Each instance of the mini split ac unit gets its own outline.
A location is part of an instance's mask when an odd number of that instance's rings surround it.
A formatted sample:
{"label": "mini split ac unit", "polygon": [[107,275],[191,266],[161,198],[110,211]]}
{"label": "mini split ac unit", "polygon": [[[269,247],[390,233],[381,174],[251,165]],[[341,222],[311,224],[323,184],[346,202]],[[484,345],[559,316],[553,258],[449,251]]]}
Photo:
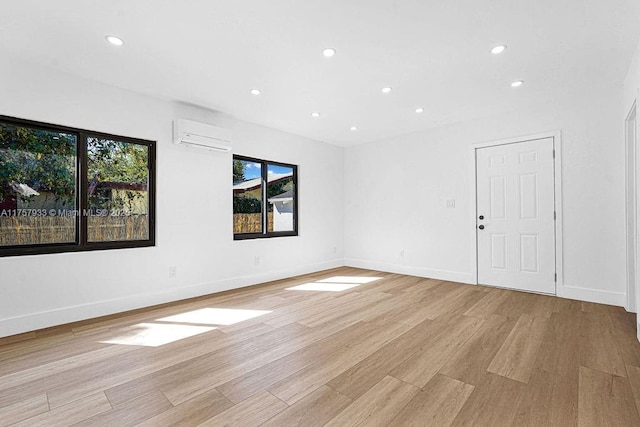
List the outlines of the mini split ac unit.
{"label": "mini split ac unit", "polygon": [[213,126],[208,124],[198,122],[184,119],[176,119],[173,124],[174,136],[174,143],[180,145],[196,147],[214,151],[227,152],[231,150],[231,145],[232,135],[230,130]]}

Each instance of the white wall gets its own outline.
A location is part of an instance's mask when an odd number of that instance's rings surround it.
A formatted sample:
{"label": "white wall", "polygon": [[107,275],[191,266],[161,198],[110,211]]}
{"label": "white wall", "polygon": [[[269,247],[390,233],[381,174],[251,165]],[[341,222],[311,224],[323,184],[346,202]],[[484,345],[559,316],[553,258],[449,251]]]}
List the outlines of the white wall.
{"label": "white wall", "polygon": [[[157,247],[148,248],[0,258],[0,337],[49,326],[227,289],[342,265],[343,261],[343,154],[340,148],[237,120],[204,110],[147,97],[16,61],[6,61],[10,66],[0,67],[0,114],[157,141]],[[176,146],[171,143],[172,121],[176,117],[194,119],[232,128],[234,135],[234,153],[299,165],[299,236],[245,241],[232,241],[232,203],[231,154],[218,154]],[[177,279],[168,279],[169,266],[177,266]],[[259,266],[253,261],[257,255],[261,260]]]}
{"label": "white wall", "polygon": [[[475,283],[474,208],[472,197],[473,167],[470,147],[476,143],[560,130],[562,134],[562,149],[564,249],[564,289],[558,289],[558,294],[567,297],[623,305],[625,296],[624,185],[624,148],[620,110],[621,97],[619,84],[597,93],[584,93],[569,103],[550,103],[544,106],[522,108],[517,112],[449,126],[346,149],[345,155],[345,248],[346,264],[470,283]],[[446,200],[455,200],[455,208],[446,208]]]}
{"label": "white wall", "polygon": [[623,89],[623,109],[622,114],[625,118],[630,111],[632,106],[639,96],[640,86],[640,41],[636,48],[635,53],[632,59],[631,64],[625,79]]}
{"label": "white wall", "polygon": [[[622,120],[626,119],[634,104],[636,103],[640,96],[640,43],[638,43],[628,72],[623,87],[623,94],[622,111],[619,113]],[[640,287],[636,286],[635,292],[636,302],[636,309],[640,308]],[[637,115],[636,124],[639,127],[636,130],[636,135],[640,135],[640,122]],[[638,336],[640,340],[640,323],[638,323]],[[640,194],[636,195],[637,201],[640,200]],[[638,279],[638,272],[636,272],[636,279]],[[635,166],[640,168],[640,165]]]}

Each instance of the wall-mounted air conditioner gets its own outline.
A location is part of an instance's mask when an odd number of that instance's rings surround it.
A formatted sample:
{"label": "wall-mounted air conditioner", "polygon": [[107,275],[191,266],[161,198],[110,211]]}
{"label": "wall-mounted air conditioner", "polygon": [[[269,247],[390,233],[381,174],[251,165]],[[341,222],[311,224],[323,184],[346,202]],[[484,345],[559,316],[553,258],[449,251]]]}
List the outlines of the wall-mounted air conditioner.
{"label": "wall-mounted air conditioner", "polygon": [[175,119],[173,124],[174,136],[174,143],[176,144],[206,149],[215,151],[226,152],[231,151],[232,134],[230,130],[194,121],[183,119]]}

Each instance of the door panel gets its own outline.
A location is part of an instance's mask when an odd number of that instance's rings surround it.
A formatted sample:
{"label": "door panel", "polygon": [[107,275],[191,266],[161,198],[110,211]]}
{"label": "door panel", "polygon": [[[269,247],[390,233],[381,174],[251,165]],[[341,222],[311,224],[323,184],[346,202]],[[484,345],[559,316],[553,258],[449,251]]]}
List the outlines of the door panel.
{"label": "door panel", "polygon": [[537,189],[536,182],[538,177],[534,174],[525,174],[519,176],[520,186],[520,219],[537,219]]}
{"label": "door panel", "polygon": [[503,234],[491,234],[491,267],[494,269],[505,269],[507,265],[506,256],[506,236]]}
{"label": "door panel", "polygon": [[490,193],[491,208],[489,217],[493,219],[504,219],[506,215],[506,181],[504,176],[494,176],[490,178],[491,182]]}
{"label": "door panel", "polygon": [[538,251],[539,251],[537,234],[522,234],[520,237],[520,255],[521,253],[520,271],[523,272],[538,273]]}
{"label": "door panel", "polygon": [[485,229],[476,228],[478,249],[478,283],[545,293],[555,294],[555,243],[553,138],[536,140],[477,149],[476,154],[477,212],[477,224]]}

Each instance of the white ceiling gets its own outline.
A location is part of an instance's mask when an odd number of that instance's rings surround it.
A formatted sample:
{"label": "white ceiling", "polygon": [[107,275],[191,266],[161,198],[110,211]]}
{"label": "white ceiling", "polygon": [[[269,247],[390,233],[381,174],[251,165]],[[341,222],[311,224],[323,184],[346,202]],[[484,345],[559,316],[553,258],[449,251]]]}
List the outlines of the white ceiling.
{"label": "white ceiling", "polygon": [[[521,108],[561,101],[600,86],[620,87],[640,33],[640,0],[218,0],[3,0],[0,16],[0,66],[11,66],[7,58],[24,59],[87,78],[157,97],[194,104],[233,115],[238,118],[339,145],[351,145]],[[118,48],[105,42],[107,33],[123,37],[125,46]],[[490,55],[490,47],[504,43],[509,47],[501,56]],[[324,47],[334,47],[338,53],[330,60],[321,55]],[[509,83],[520,78],[526,83],[514,90]],[[392,85],[393,92],[384,96],[380,88]],[[249,94],[252,87],[262,89],[260,97]],[[323,114],[319,119],[310,117],[313,110]],[[416,106],[426,109],[421,115],[414,112]],[[348,130],[353,124],[359,128],[355,133]]]}

